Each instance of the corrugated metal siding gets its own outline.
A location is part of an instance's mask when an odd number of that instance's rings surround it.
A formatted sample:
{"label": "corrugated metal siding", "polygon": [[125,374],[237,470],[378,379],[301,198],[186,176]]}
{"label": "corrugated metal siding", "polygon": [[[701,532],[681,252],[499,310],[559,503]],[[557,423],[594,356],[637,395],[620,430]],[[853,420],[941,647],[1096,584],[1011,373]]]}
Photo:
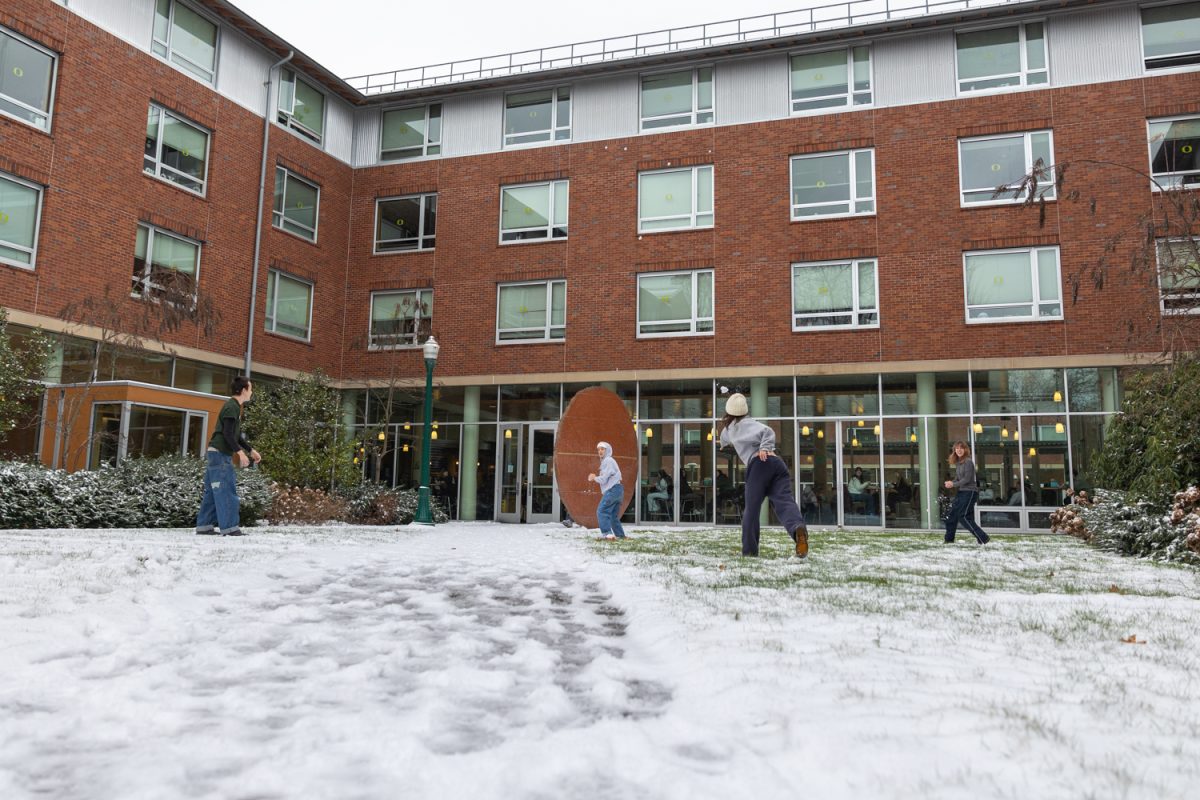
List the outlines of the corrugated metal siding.
{"label": "corrugated metal siding", "polygon": [[154,0],[71,0],[69,9],[99,27],[148,52],[150,48],[153,26]]}
{"label": "corrugated metal siding", "polygon": [[332,94],[326,94],[326,111],[324,145],[325,149],[331,156],[347,163],[352,163],[354,139],[354,110],[349,104]]}
{"label": "corrugated metal siding", "polygon": [[1052,84],[1058,86],[1075,85],[1140,77],[1143,71],[1140,29],[1141,25],[1139,8],[1132,6],[1126,6],[1051,17],[1047,22],[1047,36]]}
{"label": "corrugated metal siding", "polygon": [[873,73],[875,84],[875,105],[884,107],[951,99],[955,97],[955,37],[951,30],[933,33],[878,41],[872,47]]}
{"label": "corrugated metal siding", "polygon": [[358,167],[364,167],[374,165],[378,160],[378,151],[380,143],[381,110],[374,108],[357,110],[354,117],[353,166]]}
{"label": "corrugated metal siding", "polygon": [[743,59],[717,64],[714,70],[715,110],[718,124],[735,124],[785,118],[789,115],[789,88],[788,59],[785,54],[773,54],[764,57]]}
{"label": "corrugated metal siding", "polygon": [[443,156],[472,155],[498,151],[501,145],[503,121],[503,93],[495,92],[448,99],[443,103]]}
{"label": "corrugated metal siding", "polygon": [[591,141],[637,135],[639,119],[639,80],[636,73],[576,82],[573,87],[573,121],[572,140],[577,141]]}
{"label": "corrugated metal siding", "polygon": [[232,101],[258,115],[264,113],[265,93],[263,84],[268,69],[276,60],[264,49],[224,25],[221,31],[220,47],[218,58],[217,83],[218,92]]}

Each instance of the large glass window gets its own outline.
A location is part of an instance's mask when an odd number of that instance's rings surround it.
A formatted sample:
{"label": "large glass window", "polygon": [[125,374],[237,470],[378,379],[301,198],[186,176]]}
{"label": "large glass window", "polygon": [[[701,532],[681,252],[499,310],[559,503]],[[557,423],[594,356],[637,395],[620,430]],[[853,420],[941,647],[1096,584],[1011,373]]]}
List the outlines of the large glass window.
{"label": "large glass window", "polygon": [[877,262],[873,259],[855,261],[793,264],[793,330],[798,331],[816,328],[827,329],[833,327],[877,327],[879,323],[877,300]]}
{"label": "large glass window", "polygon": [[1160,305],[1163,314],[1171,315],[1200,313],[1200,265],[1198,261],[1197,244],[1195,240],[1160,240],[1156,243],[1157,251],[1157,263],[1160,293]]}
{"label": "large glass window", "polygon": [[322,92],[292,70],[284,68],[281,73],[278,101],[278,122],[318,144],[322,141],[324,116],[324,104],[325,98]]}
{"label": "large glass window", "polygon": [[713,227],[713,166],[699,166],[694,167],[639,173],[639,232],[650,232],[694,228]]}
{"label": "large glass window", "polygon": [[1148,123],[1149,150],[1154,189],[1191,188],[1200,184],[1200,116],[1161,120],[1153,120]]}
{"label": "large glass window", "polygon": [[1200,64],[1200,3],[1193,2],[1145,8],[1141,9],[1144,63],[1146,69],[1159,69]]}
{"label": "large glass window", "polygon": [[437,194],[427,194],[393,198],[381,198],[376,201],[376,224],[375,253],[433,249],[435,245]]}
{"label": "large glass window", "polygon": [[207,83],[214,84],[217,59],[218,25],[179,0],[157,0],[153,32],[152,50],[155,54],[176,64]]}
{"label": "large glass window", "polygon": [[713,308],[713,270],[699,270],[695,271],[643,274],[638,276],[638,337],[698,334],[712,335],[714,329]]}
{"label": "large glass window", "polygon": [[967,322],[1004,322],[1026,320],[1063,319],[1058,247],[969,252],[964,254]]}
{"label": "large glass window", "polygon": [[306,340],[310,339],[313,286],[310,282],[286,274],[277,270],[269,270],[268,277],[265,323],[265,330],[284,335]]}
{"label": "large glass window", "polygon": [[317,239],[318,207],[319,201],[319,187],[305,180],[283,167],[277,167],[275,185],[273,213],[272,221],[274,226],[313,242]]}
{"label": "large glass window", "polygon": [[433,294],[431,289],[376,292],[371,295],[370,347],[374,349],[418,346],[431,335]]}
{"label": "large glass window", "polygon": [[958,89],[960,93],[978,92],[1014,87],[1030,86],[1048,83],[1047,59],[1043,22],[1033,22],[1024,24],[957,34],[957,67]]}
{"label": "large glass window", "polygon": [[868,105],[872,102],[872,91],[870,49],[867,45],[852,48],[791,56],[790,63],[791,102],[793,113],[836,107]]}
{"label": "large glass window", "polygon": [[[1053,165],[1052,136],[1050,131],[1033,132],[959,140],[960,184],[962,205],[985,205],[1020,202],[1026,198],[1027,193],[1015,188],[996,196],[998,186],[1019,184],[1024,176],[1028,175],[1039,161],[1042,168]],[[1052,200],[1055,195],[1054,181],[1051,175],[1048,180],[1038,181],[1037,196]]]}
{"label": "large glass window", "polygon": [[566,280],[536,282],[501,285],[498,290],[497,342],[563,340],[565,336]]}
{"label": "large glass window", "polygon": [[159,297],[165,295],[176,299],[195,294],[198,277],[201,247],[199,243],[142,223],[137,228],[131,295],[142,297]]}
{"label": "large glass window", "polygon": [[866,215],[875,214],[873,149],[796,156],[791,158],[791,213],[794,220],[816,217]]}
{"label": "large glass window", "polygon": [[385,111],[382,116],[380,161],[402,160],[439,155],[442,136],[442,104],[429,105]]}
{"label": "large glass window", "polygon": [[205,193],[209,134],[206,130],[159,106],[151,104],[148,114],[143,165],[145,172],[202,195]]}
{"label": "large glass window", "polygon": [[509,147],[544,142],[569,140],[571,135],[570,108],[570,87],[563,86],[557,88],[515,93],[506,96],[504,119],[504,146]]}
{"label": "large glass window", "polygon": [[542,183],[502,187],[501,192],[500,242],[567,238],[568,230],[569,183],[565,180]]}
{"label": "large glass window", "polygon": [[34,267],[42,194],[41,188],[31,183],[0,173],[0,263],[29,268]]}
{"label": "large glass window", "polygon": [[710,124],[714,121],[713,108],[712,67],[643,76],[641,80],[641,130],[690,125]]}
{"label": "large glass window", "polygon": [[50,113],[56,68],[56,58],[53,53],[6,29],[0,27],[0,112],[46,131],[50,125]]}

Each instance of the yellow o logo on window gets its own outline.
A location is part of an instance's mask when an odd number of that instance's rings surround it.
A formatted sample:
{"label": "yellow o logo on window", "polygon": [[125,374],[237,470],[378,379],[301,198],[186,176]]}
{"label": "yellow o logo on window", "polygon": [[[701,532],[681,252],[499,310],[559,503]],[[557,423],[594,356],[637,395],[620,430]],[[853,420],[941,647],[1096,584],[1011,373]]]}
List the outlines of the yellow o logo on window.
{"label": "yellow o logo on window", "polygon": [[666,194],[663,198],[667,201],[672,201],[673,199],[673,194]]}
{"label": "yellow o logo on window", "polygon": [[818,82],[824,79],[824,77],[823,73],[816,73],[813,77],[814,82]]}
{"label": "yellow o logo on window", "polygon": [[24,73],[24,69],[18,66],[12,68],[12,73],[15,77],[19,78],[23,77]]}
{"label": "yellow o logo on window", "polygon": [[9,215],[4,212],[0,212],[0,225],[6,224],[9,220]]}
{"label": "yellow o logo on window", "polygon": [[991,165],[991,170],[994,172],[999,172],[1001,169],[1001,165],[997,163],[995,163]]}
{"label": "yellow o logo on window", "polygon": [[828,185],[827,184],[824,180],[819,180],[815,183],[816,188],[824,188]]}
{"label": "yellow o logo on window", "polygon": [[1182,153],[1189,154],[1193,152],[1193,146],[1189,144],[1190,145],[1185,145],[1180,148]]}

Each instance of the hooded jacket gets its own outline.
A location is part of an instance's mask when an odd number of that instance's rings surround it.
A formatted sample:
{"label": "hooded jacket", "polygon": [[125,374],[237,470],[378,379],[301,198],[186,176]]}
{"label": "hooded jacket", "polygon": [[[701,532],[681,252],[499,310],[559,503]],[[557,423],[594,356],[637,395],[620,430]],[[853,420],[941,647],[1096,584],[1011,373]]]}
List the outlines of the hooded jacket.
{"label": "hooded jacket", "polygon": [[773,453],[776,445],[775,433],[771,428],[748,416],[743,416],[733,421],[721,431],[720,442],[722,447],[733,446],[743,463],[748,465],[761,449]]}
{"label": "hooded jacket", "polygon": [[622,482],[621,470],[612,455],[612,448],[609,443],[602,441],[597,443],[597,448],[602,448],[604,454],[601,461],[600,468],[596,481],[603,493]]}

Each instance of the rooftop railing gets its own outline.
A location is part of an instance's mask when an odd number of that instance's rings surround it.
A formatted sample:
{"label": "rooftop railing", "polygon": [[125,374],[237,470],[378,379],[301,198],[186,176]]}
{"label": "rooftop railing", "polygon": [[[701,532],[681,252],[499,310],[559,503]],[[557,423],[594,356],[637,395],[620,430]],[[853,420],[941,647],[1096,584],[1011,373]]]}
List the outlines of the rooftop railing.
{"label": "rooftop railing", "polygon": [[763,39],[777,38],[819,31],[1024,2],[1029,0],[852,0],[811,8],[563,45],[346,78],[346,82],[366,96],[455,83],[699,49]]}

